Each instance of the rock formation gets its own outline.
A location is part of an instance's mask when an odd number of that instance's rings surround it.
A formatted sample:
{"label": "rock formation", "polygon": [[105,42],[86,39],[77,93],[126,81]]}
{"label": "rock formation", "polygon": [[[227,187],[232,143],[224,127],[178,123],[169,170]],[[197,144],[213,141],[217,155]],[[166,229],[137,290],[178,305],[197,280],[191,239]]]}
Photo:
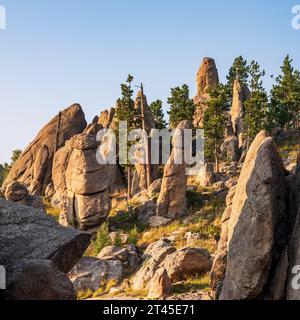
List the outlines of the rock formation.
{"label": "rock formation", "polygon": [[40,211],[26,206],[20,205],[0,199],[0,264],[6,268],[8,277],[8,289],[6,293],[9,299],[68,299],[74,298],[74,293],[70,284],[63,273],[67,273],[77,262],[81,257],[89,245],[90,238],[89,234],[62,227],[52,218]]}
{"label": "rock formation", "polygon": [[105,110],[102,112],[101,113],[99,118],[98,119],[98,124],[102,125],[103,128],[106,129],[110,127],[113,121],[115,114],[115,108],[111,108],[110,110]]}
{"label": "rock formation", "polygon": [[231,120],[233,128],[233,131],[239,142],[239,148],[241,148],[245,147],[244,142],[245,144],[245,137],[243,136],[245,132],[244,123],[244,112],[245,114],[244,105],[245,101],[247,100],[250,94],[249,89],[244,85],[242,85],[240,81],[236,79],[234,82],[233,93],[233,98],[231,110],[230,112],[231,116]]}
{"label": "rock formation", "polygon": [[157,214],[158,216],[174,220],[185,215],[187,210],[186,205],[186,188],[187,182],[186,169],[186,165],[183,159],[181,160],[182,164],[177,164],[176,157],[183,158],[183,132],[184,129],[192,129],[192,124],[188,121],[183,121],[176,127],[176,132],[173,138],[173,149],[170,157],[164,169],[164,173],[163,177],[161,190],[157,202]]}
{"label": "rock formation", "polygon": [[34,196],[30,195],[26,187],[22,184],[16,181],[11,183],[7,186],[7,187],[5,191],[5,196],[6,200],[17,203],[23,205],[32,207],[40,210],[45,211],[45,207],[43,202],[40,196]]}
{"label": "rock formation", "polygon": [[46,125],[38,134],[34,140],[25,150],[12,168],[8,176],[4,182],[3,187],[4,188],[13,181],[18,181],[26,186],[31,194],[36,195],[44,195],[46,191],[51,192],[52,174],[52,163],[55,152],[61,147],[63,147],[66,141],[76,134],[80,133],[85,129],[86,125],[85,117],[80,105],[75,104],[61,112]]}
{"label": "rock formation", "polygon": [[[133,196],[140,192],[147,189],[147,166],[141,163],[137,163],[135,166],[135,170],[133,173],[131,192]],[[150,136],[151,130],[155,128],[155,121],[149,106],[147,100],[146,96],[144,95],[143,105],[144,115],[145,126],[145,130],[148,136]],[[142,114],[142,93],[143,92],[139,91],[135,100],[135,110],[139,110],[139,114]],[[157,170],[156,166],[152,165],[150,166],[151,174],[151,182],[157,179]],[[138,159],[147,155],[141,153],[138,149],[135,156],[137,160]],[[149,143],[151,147],[151,142],[149,138]],[[147,148],[144,146],[143,151]]]}
{"label": "rock formation", "polygon": [[96,136],[84,133],[72,137],[60,151],[59,149],[54,158],[53,169],[53,181],[56,193],[52,202],[62,209],[61,219],[60,220],[63,225],[75,227],[84,230],[89,230],[99,226],[106,220],[111,208],[110,187],[114,181],[115,165],[105,164],[99,164],[96,157],[97,151],[99,144],[96,140]]}
{"label": "rock formation", "polygon": [[206,107],[206,103],[209,98],[209,90],[219,84],[219,80],[218,71],[214,59],[205,57],[203,61],[197,74],[197,94],[194,100],[195,106],[196,104],[196,109],[194,117],[194,123],[193,123],[196,128],[203,128],[204,115]]}
{"label": "rock formation", "polygon": [[[214,264],[213,275],[213,284],[217,284],[216,279],[223,277],[217,274],[223,272],[222,259],[226,257],[225,241],[227,237],[227,260],[226,273],[221,292],[220,299],[225,300],[231,299],[235,300],[256,299],[267,294],[267,286],[271,281],[277,265],[285,248],[286,240],[285,175],[283,164],[272,138],[267,136],[266,132],[260,132],[252,144],[246,158],[231,205],[230,199],[228,211],[223,218],[225,223],[221,240]],[[222,262],[217,269],[218,260]]]}

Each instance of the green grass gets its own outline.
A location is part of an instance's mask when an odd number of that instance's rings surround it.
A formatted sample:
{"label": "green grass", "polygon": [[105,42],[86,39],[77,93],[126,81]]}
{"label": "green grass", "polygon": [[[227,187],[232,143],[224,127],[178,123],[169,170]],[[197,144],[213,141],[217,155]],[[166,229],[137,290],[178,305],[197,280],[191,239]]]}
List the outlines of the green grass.
{"label": "green grass", "polygon": [[46,213],[50,216],[52,217],[57,221],[59,221],[59,219],[61,211],[59,208],[56,208],[52,206],[49,199],[44,198],[43,201],[46,209]]}

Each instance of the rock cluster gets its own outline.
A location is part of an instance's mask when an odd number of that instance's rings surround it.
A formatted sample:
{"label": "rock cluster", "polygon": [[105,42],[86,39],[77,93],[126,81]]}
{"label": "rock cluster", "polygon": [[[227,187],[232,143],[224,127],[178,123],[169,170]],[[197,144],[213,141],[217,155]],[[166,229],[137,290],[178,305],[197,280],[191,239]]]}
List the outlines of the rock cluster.
{"label": "rock cluster", "polygon": [[76,134],[82,132],[87,125],[84,114],[80,105],[76,104],[66,109],[61,112],[46,125],[42,129],[32,143],[27,147],[13,167],[3,184],[3,188],[6,189],[7,185],[15,181],[18,181],[26,186],[32,195],[43,195],[52,196],[53,192],[52,183],[52,163],[55,152],[61,147],[63,147],[66,141]]}
{"label": "rock cluster", "polygon": [[149,290],[149,298],[162,298],[170,293],[172,286],[172,284],[182,280],[188,275],[205,273],[210,270],[211,264],[211,259],[209,254],[206,250],[198,248],[193,248],[189,247],[178,250],[173,246],[171,241],[164,238],[148,246],[143,257],[144,262],[142,267],[136,274],[133,279],[132,284],[133,289],[138,290],[145,289]]}

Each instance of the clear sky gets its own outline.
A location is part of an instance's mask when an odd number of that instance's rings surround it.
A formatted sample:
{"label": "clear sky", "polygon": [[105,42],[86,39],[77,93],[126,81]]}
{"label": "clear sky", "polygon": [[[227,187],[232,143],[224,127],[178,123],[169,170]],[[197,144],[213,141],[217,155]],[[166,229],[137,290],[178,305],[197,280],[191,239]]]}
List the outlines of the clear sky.
{"label": "clear sky", "polygon": [[192,97],[196,92],[195,75],[203,57],[208,56],[215,58],[222,82],[234,58],[242,54],[245,58],[257,60],[266,70],[267,74],[265,85],[269,89],[272,83],[269,76],[278,74],[284,57],[288,52],[294,60],[294,66],[300,69],[300,31],[293,30],[291,26],[292,15],[291,10],[298,0],[254,0],[248,1],[230,0],[67,0],[0,0],[0,5],[5,6],[7,13],[7,29],[0,32],[0,105],[1,111],[0,140],[0,162],[8,161],[12,150],[18,148],[23,149],[35,136],[41,127],[62,109],[76,102],[82,105],[88,121],[102,110],[113,106],[120,93],[120,83],[124,81],[128,73],[134,75],[136,84],[143,82],[149,102],[159,98],[166,101],[172,87],[186,83],[190,86]]}

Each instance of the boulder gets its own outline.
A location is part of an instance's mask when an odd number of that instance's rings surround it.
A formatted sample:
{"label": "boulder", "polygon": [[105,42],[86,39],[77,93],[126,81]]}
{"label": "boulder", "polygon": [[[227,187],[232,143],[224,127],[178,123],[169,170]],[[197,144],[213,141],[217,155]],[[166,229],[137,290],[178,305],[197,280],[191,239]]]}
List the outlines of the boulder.
{"label": "boulder", "polygon": [[97,258],[105,260],[118,260],[123,262],[128,260],[128,253],[126,249],[127,248],[121,248],[114,246],[108,246],[101,250],[102,251],[98,254]]}
{"label": "boulder", "polygon": [[164,169],[164,173],[163,177],[161,190],[157,202],[157,215],[169,219],[174,220],[183,216],[186,214],[187,207],[186,200],[187,181],[186,170],[186,165],[184,159],[182,159],[182,164],[178,164],[177,158],[183,158],[184,153],[182,140],[184,132],[183,129],[192,129],[192,124],[188,121],[182,121],[177,127],[176,132],[173,138],[173,149],[170,157]]}
{"label": "boulder", "polygon": [[257,135],[248,152],[236,189],[232,204],[230,217],[227,226],[227,264],[226,273],[220,297],[221,300],[244,300],[261,298],[267,290],[268,283],[272,280],[276,266],[281,257],[287,242],[286,236],[285,179],[285,172],[283,164],[272,138],[263,131]]}
{"label": "boulder", "polygon": [[210,271],[211,265],[211,258],[209,253],[207,250],[199,248],[194,248],[188,247],[177,251],[172,254],[167,256],[164,262],[164,266],[171,281],[173,283],[184,280],[185,276],[189,275],[200,274]]}
{"label": "boulder", "polygon": [[52,163],[55,152],[61,147],[63,147],[66,141],[76,134],[82,132],[87,125],[84,114],[80,105],[76,104],[66,109],[61,112],[46,125],[42,129],[32,143],[28,146],[14,165],[3,184],[4,189],[11,183],[14,181],[18,181],[27,187],[31,194],[36,195],[44,195],[47,188],[52,181]]}
{"label": "boulder", "polygon": [[201,185],[199,186],[206,187],[211,186],[215,183],[214,164],[208,163],[201,168],[197,177],[197,182]]}
{"label": "boulder", "polygon": [[17,265],[19,261],[24,259],[37,260],[51,260],[61,272],[67,273],[77,262],[81,257],[89,245],[90,239],[90,235],[86,233],[62,227],[51,217],[40,211],[26,206],[20,205],[0,199],[0,265],[6,266]]}
{"label": "boulder", "polygon": [[59,270],[51,260],[40,260],[36,259],[30,260],[21,260],[17,262],[17,264],[8,268],[8,281],[6,293],[6,298],[9,300],[75,300],[76,296],[72,284],[67,276]]}
{"label": "boulder", "polygon": [[176,251],[176,248],[170,245],[170,242],[165,240],[161,240],[150,245],[147,249],[144,254],[144,263],[142,267],[133,278],[132,286],[134,290],[149,289],[150,287],[150,281],[154,276],[156,272],[161,265],[161,264],[165,259],[166,257]]}
{"label": "boulder", "polygon": [[172,284],[165,269],[163,268],[159,268],[155,273],[152,279],[150,280],[149,285],[148,299],[163,299],[172,292]]}
{"label": "boulder", "polygon": [[118,282],[122,279],[123,269],[121,262],[117,261],[108,261],[96,258],[90,257],[83,257],[74,267],[68,274],[69,278],[73,284],[76,292],[90,290],[94,292],[98,290],[105,282],[112,280]]}
{"label": "boulder", "polygon": [[34,196],[30,195],[25,185],[22,184],[17,181],[8,184],[5,191],[5,199],[12,202],[31,207],[38,209],[42,211],[45,211],[45,206],[41,197],[39,196]]}

